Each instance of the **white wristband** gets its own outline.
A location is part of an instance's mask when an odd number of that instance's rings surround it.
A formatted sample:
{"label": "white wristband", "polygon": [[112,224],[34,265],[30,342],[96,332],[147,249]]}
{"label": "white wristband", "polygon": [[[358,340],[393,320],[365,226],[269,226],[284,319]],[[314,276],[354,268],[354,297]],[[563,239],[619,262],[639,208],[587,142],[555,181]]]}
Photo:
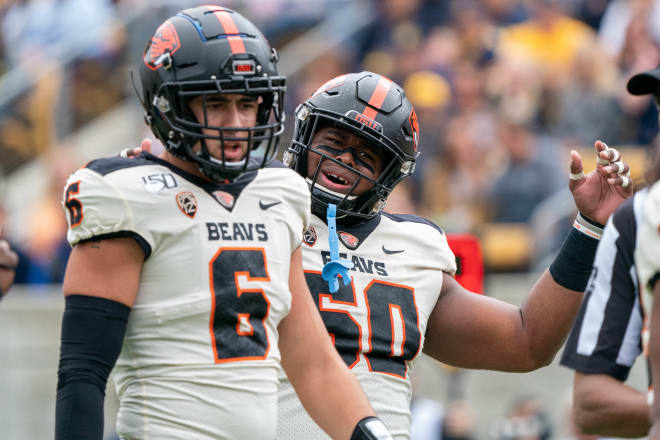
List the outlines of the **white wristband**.
{"label": "white wristband", "polygon": [[586,220],[579,212],[574,222],[573,227],[577,229],[580,232],[584,234],[597,240],[602,239],[603,229]]}

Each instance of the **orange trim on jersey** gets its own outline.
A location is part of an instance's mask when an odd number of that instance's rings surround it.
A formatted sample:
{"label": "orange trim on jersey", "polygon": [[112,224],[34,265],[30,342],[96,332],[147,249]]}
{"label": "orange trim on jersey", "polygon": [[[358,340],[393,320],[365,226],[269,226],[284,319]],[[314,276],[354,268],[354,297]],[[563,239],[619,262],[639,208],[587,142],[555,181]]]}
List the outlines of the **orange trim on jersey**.
{"label": "orange trim on jersey", "polygon": [[[416,325],[420,335],[420,339],[417,345],[417,350],[410,360],[414,359],[418,356],[421,349],[422,341],[422,333],[419,327],[419,311],[415,296],[414,288],[409,286],[378,280],[373,280],[364,288],[367,311],[367,318],[369,335],[368,346],[368,351],[364,357],[370,372],[389,375],[395,377],[405,379],[408,369],[408,365],[405,358],[403,362],[404,368],[404,375],[402,376],[397,374],[373,370],[368,355],[373,350],[372,341],[373,333],[372,335],[371,321],[372,321],[370,308],[368,298],[366,294],[373,284],[378,283],[402,288],[411,292],[413,299],[413,303],[415,306],[415,312],[417,320]],[[402,358],[405,353],[404,349],[406,340],[405,333],[405,317],[401,313],[404,335],[402,346]],[[392,306],[401,307],[389,303],[390,311]],[[394,333],[392,330],[392,341],[394,338]],[[389,325],[393,326],[392,320]]]}
{"label": "orange trim on jersey", "polygon": [[[319,294],[319,302],[318,307],[319,311],[335,313],[341,313],[345,314],[354,322],[358,329],[358,350],[356,354],[356,360],[349,366],[349,369],[355,366],[359,361],[362,350],[362,328],[358,322],[353,317],[350,312],[346,310],[323,307],[322,304],[325,297],[330,304],[351,306],[356,308],[358,307],[354,283],[351,281],[351,287],[353,295],[353,302],[332,300],[332,294]],[[313,273],[321,275],[323,273],[319,271],[303,271],[306,273]],[[335,335],[329,332],[334,346],[335,344]]]}
{"label": "orange trim on jersey", "polygon": [[367,105],[362,113],[365,116],[373,120],[377,117],[378,111],[382,105],[387,95],[392,84],[392,81],[386,78],[381,76],[377,85]]}
{"label": "orange trim on jersey", "polygon": [[226,11],[213,11],[214,16],[217,18],[223,28],[232,51],[234,54],[246,52],[245,46],[242,37],[240,37],[238,29],[230,13]]}
{"label": "orange trim on jersey", "polygon": [[[71,197],[69,196],[79,194],[81,180],[74,182],[67,186],[66,193],[65,208],[66,206],[68,210],[72,211],[74,208],[80,210],[80,217],[78,221],[71,224],[70,229],[78,226],[82,223],[84,216],[83,210],[83,206],[79,199]],[[79,206],[79,208],[74,205],[71,206],[70,202],[75,201]],[[75,185],[76,190],[68,191]],[[74,213],[70,213],[73,220]]]}
{"label": "orange trim on jersey", "polygon": [[[268,297],[262,289],[258,289],[246,290],[239,287],[238,276],[245,276],[248,281],[270,281],[266,253],[264,248],[223,247],[219,249],[209,262],[209,281],[211,297],[211,309],[209,327],[214,359],[215,364],[251,360],[262,360],[267,358],[270,348],[270,340],[266,321],[270,315],[271,304]],[[237,297],[239,297],[244,293],[254,292],[262,295],[267,304],[267,310],[262,321],[264,328],[267,344],[265,351],[263,356],[250,356],[218,359],[215,335],[213,327],[216,304],[215,300],[216,296],[214,287],[213,272],[213,264],[223,251],[259,251],[263,253],[264,268],[266,275],[265,277],[250,277],[248,272],[234,272],[235,285],[237,290]],[[246,335],[238,332],[238,327],[241,315],[250,315],[238,313],[237,333],[242,336]]]}

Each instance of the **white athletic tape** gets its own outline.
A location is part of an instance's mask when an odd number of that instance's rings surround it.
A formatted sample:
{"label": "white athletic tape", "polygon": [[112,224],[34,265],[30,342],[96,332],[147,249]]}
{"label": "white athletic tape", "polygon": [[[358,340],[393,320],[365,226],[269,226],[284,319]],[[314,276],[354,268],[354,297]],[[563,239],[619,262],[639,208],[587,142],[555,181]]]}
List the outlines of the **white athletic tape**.
{"label": "white athletic tape", "polygon": [[616,149],[612,148],[608,150],[615,152],[613,158],[609,161],[612,163],[619,161],[620,161],[621,157],[621,154]]}
{"label": "white athletic tape", "polygon": [[613,162],[612,165],[617,167],[617,169],[616,173],[618,174],[622,174],[625,168],[625,165],[620,161],[616,161],[618,162]]}
{"label": "white athletic tape", "polygon": [[622,175],[618,176],[622,179],[622,182],[621,187],[624,188],[628,187],[628,186],[630,183],[630,178],[624,175]]}
{"label": "white athletic tape", "polygon": [[598,164],[605,165],[619,161],[620,161],[621,157],[621,154],[615,148],[611,148],[607,146],[606,145],[606,149],[602,151],[608,152],[612,151],[613,152],[613,156],[611,160],[601,158],[599,153],[597,153],[597,157],[596,159]]}
{"label": "white athletic tape", "polygon": [[130,148],[126,148],[119,153],[119,157],[128,158],[128,153],[131,149]]}
{"label": "white athletic tape", "polygon": [[578,172],[580,173],[569,173],[569,179],[572,180],[578,180],[582,179],[586,177],[583,171]]}
{"label": "white athletic tape", "polygon": [[624,176],[630,178],[631,175],[631,171],[629,167],[628,170],[624,172],[623,173],[623,169],[625,169],[625,166],[622,161],[616,162],[622,165],[618,168],[621,170],[616,173],[620,176]]}

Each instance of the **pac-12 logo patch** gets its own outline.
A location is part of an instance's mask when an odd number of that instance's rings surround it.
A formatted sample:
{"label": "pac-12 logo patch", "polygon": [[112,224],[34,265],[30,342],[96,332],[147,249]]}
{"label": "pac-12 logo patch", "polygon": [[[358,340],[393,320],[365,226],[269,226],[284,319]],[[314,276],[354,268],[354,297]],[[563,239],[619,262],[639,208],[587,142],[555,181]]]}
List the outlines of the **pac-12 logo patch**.
{"label": "pac-12 logo patch", "polygon": [[317,234],[314,228],[310,226],[303,231],[303,242],[308,245],[308,246],[313,247],[316,242],[317,238]]}
{"label": "pac-12 logo patch", "polygon": [[342,242],[347,248],[352,249],[356,249],[359,243],[359,239],[353,235],[349,233],[345,232],[339,232],[338,235]]}
{"label": "pac-12 logo patch", "polygon": [[180,40],[175,27],[170,21],[166,21],[158,28],[149,45],[145,52],[144,59],[145,65],[152,70],[156,70],[162,66],[165,58],[164,55],[169,53],[171,55],[175,53],[181,46]]}
{"label": "pac-12 logo patch", "polygon": [[182,213],[193,219],[197,211],[197,201],[195,195],[191,192],[181,192],[176,195],[177,204]]}

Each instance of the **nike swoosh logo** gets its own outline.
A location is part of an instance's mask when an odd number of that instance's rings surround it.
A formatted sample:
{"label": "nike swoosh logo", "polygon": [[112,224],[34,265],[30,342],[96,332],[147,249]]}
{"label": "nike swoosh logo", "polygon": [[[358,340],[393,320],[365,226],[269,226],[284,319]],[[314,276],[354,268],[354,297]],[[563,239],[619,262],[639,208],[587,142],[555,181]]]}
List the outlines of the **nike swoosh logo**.
{"label": "nike swoosh logo", "polygon": [[382,249],[384,253],[389,255],[392,254],[396,254],[404,252],[406,250],[389,250],[382,246]]}
{"label": "nike swoosh logo", "polygon": [[261,199],[259,202],[259,205],[262,210],[266,210],[283,202],[280,201],[269,203],[264,203]]}

